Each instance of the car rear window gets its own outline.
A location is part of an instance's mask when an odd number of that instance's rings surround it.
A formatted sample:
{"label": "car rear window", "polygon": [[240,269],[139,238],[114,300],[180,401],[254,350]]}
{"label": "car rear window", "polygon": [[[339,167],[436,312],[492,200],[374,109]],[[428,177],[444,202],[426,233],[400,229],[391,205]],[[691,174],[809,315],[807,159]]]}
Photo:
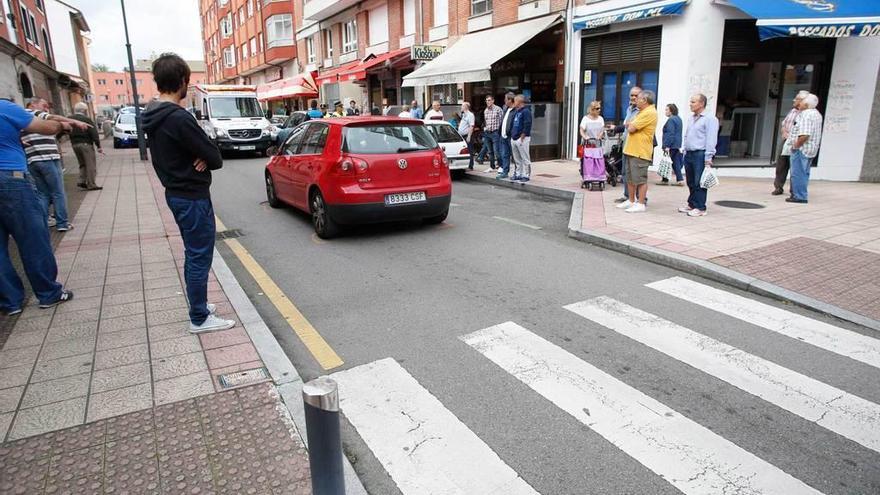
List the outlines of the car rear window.
{"label": "car rear window", "polygon": [[380,124],[346,127],[344,131],[343,151],[358,154],[389,154],[432,149],[437,148],[437,142],[423,124]]}
{"label": "car rear window", "polygon": [[451,125],[443,124],[425,124],[432,134],[437,142],[442,143],[450,143],[463,141],[461,137]]}

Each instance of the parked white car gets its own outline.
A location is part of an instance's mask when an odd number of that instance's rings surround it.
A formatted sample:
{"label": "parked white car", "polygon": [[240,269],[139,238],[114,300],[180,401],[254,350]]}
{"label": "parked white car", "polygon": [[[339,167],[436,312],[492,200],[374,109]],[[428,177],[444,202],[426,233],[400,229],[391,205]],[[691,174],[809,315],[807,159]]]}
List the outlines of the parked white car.
{"label": "parked white car", "polygon": [[469,166],[470,158],[466,141],[459,135],[457,131],[449,122],[443,121],[425,121],[425,124],[443,150],[449,162],[449,170],[456,171],[466,170]]}
{"label": "parked white car", "polygon": [[129,146],[138,146],[135,113],[120,113],[117,117],[113,125],[113,147],[116,149]]}

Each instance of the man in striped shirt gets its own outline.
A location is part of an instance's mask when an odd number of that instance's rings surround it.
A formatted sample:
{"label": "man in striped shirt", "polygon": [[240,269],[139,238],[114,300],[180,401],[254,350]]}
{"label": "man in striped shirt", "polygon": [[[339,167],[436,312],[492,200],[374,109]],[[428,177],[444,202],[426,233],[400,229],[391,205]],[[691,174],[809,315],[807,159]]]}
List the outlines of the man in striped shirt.
{"label": "man in striped shirt", "polygon": [[[28,132],[21,132],[21,142],[27,158],[28,168],[35,181],[44,212],[48,219],[49,203],[54,204],[55,212],[55,226],[59,233],[73,229],[68,219],[66,197],[64,188],[60,154],[56,138],[52,136]],[[75,126],[82,129],[88,129],[89,125],[84,123],[49,113],[47,100],[35,96],[29,100],[26,107],[31,114],[40,119],[60,121],[63,131],[68,132]]]}
{"label": "man in striped shirt", "polygon": [[787,141],[791,149],[791,196],[785,200],[792,203],[808,203],[808,186],[810,175],[810,169],[812,162],[818,153],[821,141],[823,120],[822,116],[816,108],[819,101],[817,96],[809,93],[800,103],[800,112],[791,131]]}

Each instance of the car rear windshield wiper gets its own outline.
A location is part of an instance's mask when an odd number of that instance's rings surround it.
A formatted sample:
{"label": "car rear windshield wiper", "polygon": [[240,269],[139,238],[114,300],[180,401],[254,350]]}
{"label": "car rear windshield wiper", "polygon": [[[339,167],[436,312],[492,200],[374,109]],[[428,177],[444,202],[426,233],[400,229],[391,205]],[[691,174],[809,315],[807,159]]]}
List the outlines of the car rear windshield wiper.
{"label": "car rear windshield wiper", "polygon": [[402,147],[397,149],[398,154],[399,153],[403,153],[417,151],[423,151],[428,150],[428,148],[420,147],[408,147],[406,148]]}

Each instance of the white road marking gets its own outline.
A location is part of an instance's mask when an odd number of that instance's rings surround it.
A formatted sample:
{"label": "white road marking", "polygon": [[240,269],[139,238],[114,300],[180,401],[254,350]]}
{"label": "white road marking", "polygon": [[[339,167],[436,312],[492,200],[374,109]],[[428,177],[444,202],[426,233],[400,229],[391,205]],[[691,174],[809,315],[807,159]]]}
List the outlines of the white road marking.
{"label": "white road marking", "polygon": [[804,342],[828,351],[880,368],[880,341],[857,333],[772,306],[680,277],[674,277],[645,285],[648,287],[755,325]]}
{"label": "white road marking", "polygon": [[541,227],[525,223],[515,220],[504,217],[497,216],[493,216],[494,219],[505,222],[515,225],[525,227],[534,230],[542,230]]}
{"label": "white road marking", "polygon": [[389,358],[329,375],[338,383],[341,409],[398,486],[403,495],[437,495],[470,494],[503,495],[538,495],[536,491],[529,485],[493,451],[394,360]]}
{"label": "white road marking", "polygon": [[600,297],[565,306],[569,310],[726,382],[732,385],[873,450],[880,452],[880,406],[869,401],[766,360],[681,326],[608,297]]}
{"label": "white road marking", "polygon": [[461,337],[466,343],[645,466],[688,495],[716,495],[720,493],[764,494],[819,494],[816,490],[650,397],[618,380],[513,322],[508,322]]}

